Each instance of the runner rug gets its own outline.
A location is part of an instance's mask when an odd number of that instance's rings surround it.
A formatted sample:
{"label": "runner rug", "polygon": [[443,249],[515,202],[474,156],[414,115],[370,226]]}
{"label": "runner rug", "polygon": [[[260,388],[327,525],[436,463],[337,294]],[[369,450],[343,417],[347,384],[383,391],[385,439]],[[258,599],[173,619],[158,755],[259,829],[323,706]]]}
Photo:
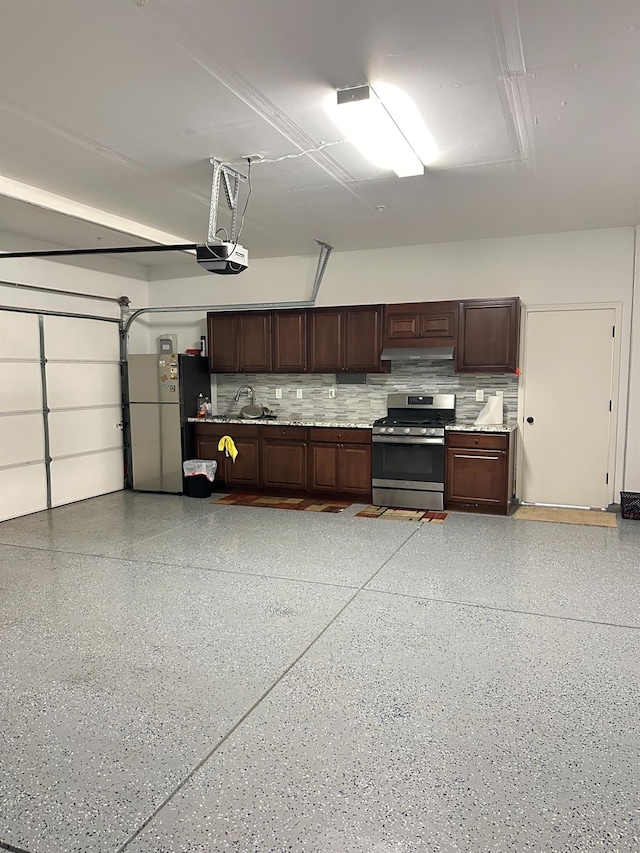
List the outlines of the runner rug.
{"label": "runner rug", "polygon": [[357,517],[361,517],[388,520],[414,521],[414,522],[442,524],[447,517],[448,512],[440,512],[391,508],[383,506],[368,506],[356,514]]}
{"label": "runner rug", "polygon": [[275,496],[243,494],[234,494],[211,500],[210,504],[219,504],[242,506],[316,512],[338,513],[351,506],[351,502],[325,501],[317,499],[291,498]]}

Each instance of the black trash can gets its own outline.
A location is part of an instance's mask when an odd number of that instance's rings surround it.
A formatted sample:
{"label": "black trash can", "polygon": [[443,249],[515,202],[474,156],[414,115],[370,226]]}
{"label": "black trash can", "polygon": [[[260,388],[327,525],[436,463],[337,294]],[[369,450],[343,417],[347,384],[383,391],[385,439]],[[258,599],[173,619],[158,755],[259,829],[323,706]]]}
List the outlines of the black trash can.
{"label": "black trash can", "polygon": [[206,476],[202,474],[188,476],[184,478],[184,488],[183,492],[185,496],[196,498],[206,498],[211,497],[212,491],[212,483]]}
{"label": "black trash can", "polygon": [[211,496],[217,463],[212,460],[188,460],[183,463],[183,495],[195,498],[207,498]]}

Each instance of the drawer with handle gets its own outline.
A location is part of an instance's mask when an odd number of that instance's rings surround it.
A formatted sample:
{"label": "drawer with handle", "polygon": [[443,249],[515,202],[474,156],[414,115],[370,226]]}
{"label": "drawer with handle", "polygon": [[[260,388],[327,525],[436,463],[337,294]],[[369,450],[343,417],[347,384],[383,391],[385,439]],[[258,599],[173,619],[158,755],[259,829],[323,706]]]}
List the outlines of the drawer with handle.
{"label": "drawer with handle", "polygon": [[307,436],[307,427],[280,426],[269,425],[267,426],[260,426],[260,437],[263,439],[270,439],[275,440],[279,439],[288,440],[306,440]]}
{"label": "drawer with handle", "polygon": [[328,428],[316,427],[309,429],[309,440],[313,442],[343,443],[356,444],[371,444],[371,431],[362,429],[352,428]]}
{"label": "drawer with handle", "polygon": [[448,431],[447,436],[447,446],[454,448],[462,448],[490,450],[506,450],[508,446],[508,434],[502,434],[459,432]]}
{"label": "drawer with handle", "polygon": [[225,435],[229,435],[233,438],[258,438],[258,426],[230,423],[204,423],[195,423],[195,437],[207,439]]}

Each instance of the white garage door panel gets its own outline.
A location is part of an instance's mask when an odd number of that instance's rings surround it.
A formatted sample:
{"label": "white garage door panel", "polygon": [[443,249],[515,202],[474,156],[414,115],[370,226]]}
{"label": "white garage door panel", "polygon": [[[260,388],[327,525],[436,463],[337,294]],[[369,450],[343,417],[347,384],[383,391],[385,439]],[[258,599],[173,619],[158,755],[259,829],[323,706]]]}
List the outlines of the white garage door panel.
{"label": "white garage door panel", "polygon": [[44,460],[44,429],[42,415],[38,413],[26,415],[12,415],[0,417],[0,466]]}
{"label": "white garage door panel", "polygon": [[0,411],[5,412],[31,410],[42,410],[41,368],[39,363],[17,363],[5,362],[0,365]]}
{"label": "white garage door panel", "polygon": [[60,412],[52,412],[49,417],[50,443],[50,453],[53,458],[76,453],[87,453],[122,447],[123,435],[119,423],[122,419],[121,407],[110,408]]}
{"label": "white garage door panel", "polygon": [[0,470],[0,520],[12,518],[46,509],[46,477],[44,463],[30,466],[5,470]]}
{"label": "white garage door panel", "polygon": [[79,457],[52,461],[51,466],[52,496],[52,506],[57,506],[106,493],[123,490],[123,458],[121,450],[97,453],[89,457]]}
{"label": "white garage door panel", "polygon": [[55,364],[47,364],[48,405],[51,409],[110,404],[119,405],[121,401],[121,380],[119,364]]}
{"label": "white garage door panel", "polygon": [[0,311],[0,358],[8,358],[17,360],[24,359],[40,359],[39,326],[38,319],[36,315],[4,311]]}
{"label": "white garage door panel", "polygon": [[119,346],[119,335],[117,326],[111,323],[84,319],[44,316],[44,329],[47,359],[84,360],[89,359],[93,360],[118,361],[120,357]]}
{"label": "white garage door panel", "polygon": [[[49,506],[56,506],[123,489],[123,433],[118,425],[122,419],[121,401],[120,340],[118,324],[75,317],[60,317],[0,310],[0,519],[16,517],[47,508],[47,478],[51,488]],[[48,417],[43,416],[43,397],[40,358],[40,321],[43,329]],[[49,470],[44,459],[46,438],[52,461]]]}

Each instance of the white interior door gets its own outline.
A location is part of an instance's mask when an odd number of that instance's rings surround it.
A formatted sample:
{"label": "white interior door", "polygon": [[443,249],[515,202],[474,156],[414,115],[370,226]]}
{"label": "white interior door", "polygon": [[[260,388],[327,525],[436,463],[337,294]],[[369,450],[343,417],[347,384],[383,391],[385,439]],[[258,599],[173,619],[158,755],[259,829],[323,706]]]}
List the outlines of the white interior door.
{"label": "white interior door", "polygon": [[614,335],[615,313],[613,308],[578,308],[565,310],[531,310],[527,312],[525,364],[525,379],[523,436],[522,500],[527,503],[605,508],[609,502],[610,487],[608,483],[612,416],[610,405],[613,395]]}

